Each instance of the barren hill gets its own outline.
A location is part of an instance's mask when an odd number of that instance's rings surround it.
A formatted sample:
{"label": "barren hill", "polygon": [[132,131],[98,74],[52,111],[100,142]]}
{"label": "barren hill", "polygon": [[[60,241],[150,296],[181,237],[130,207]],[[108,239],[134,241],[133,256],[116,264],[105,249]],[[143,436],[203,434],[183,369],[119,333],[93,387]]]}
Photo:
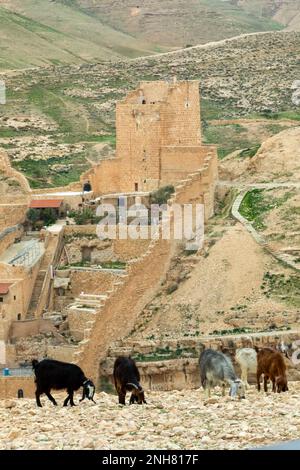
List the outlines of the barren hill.
{"label": "barren hill", "polygon": [[103,0],[99,1],[89,0],[0,0],[0,69],[24,68],[30,66],[52,64],[56,65],[98,61],[102,59],[114,59],[122,57],[137,57],[235,36],[242,33],[283,29],[281,24],[269,18],[257,16],[229,3],[218,0],[169,0],[162,2],[158,0],[141,0],[134,4],[128,0]]}
{"label": "barren hill", "polygon": [[135,2],[128,0],[103,0],[99,1],[91,0],[76,0],[77,4],[85,11],[104,19],[107,24],[117,29],[130,34],[140,40],[154,41],[158,44],[170,47],[184,47],[191,44],[196,45],[231,37],[244,33],[281,29],[281,25],[273,20],[245,10],[226,1],[218,0],[163,0],[139,0]]}
{"label": "barren hill", "polygon": [[240,7],[251,13],[257,14],[263,17],[267,17],[272,18],[277,21],[286,26],[288,30],[300,30],[300,0],[231,0],[231,3]]}
{"label": "barren hill", "polygon": [[221,163],[221,174],[226,179],[256,182],[263,182],[270,181],[277,182],[300,181],[300,126],[295,128],[286,130],[266,140],[254,156],[243,157],[239,151],[226,157]]}
{"label": "barren hill", "polygon": [[[202,334],[222,334],[222,332],[237,332],[246,328],[250,332],[267,330],[276,324],[276,328],[296,327],[299,319],[299,277],[290,269],[284,268],[265,253],[240,224],[236,225],[229,217],[222,220],[216,216],[210,222],[206,230],[205,255],[193,257],[178,253],[170,267],[166,280],[161,289],[142,312],[131,336],[134,340],[192,337],[196,337]],[[294,286],[290,291],[289,285]]]}
{"label": "barren hill", "polygon": [[122,57],[135,57],[141,55],[146,55],[158,50],[152,41],[139,41],[127,34],[116,30],[102,22],[100,18],[91,16],[77,8],[73,1],[63,4],[46,0],[9,0],[0,0],[0,69],[24,68],[31,66],[38,66],[80,63],[102,59],[114,59]]}

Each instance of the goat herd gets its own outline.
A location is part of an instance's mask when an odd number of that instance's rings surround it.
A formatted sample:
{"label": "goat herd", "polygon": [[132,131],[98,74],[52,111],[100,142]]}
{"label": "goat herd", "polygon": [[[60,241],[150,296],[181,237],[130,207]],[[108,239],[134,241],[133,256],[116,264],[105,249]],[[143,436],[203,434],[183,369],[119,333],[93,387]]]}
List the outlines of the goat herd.
{"label": "goat herd", "polygon": [[[284,351],[266,347],[262,348],[237,348],[235,358],[241,369],[241,379],[237,377],[231,359],[223,352],[210,349],[204,349],[200,356],[199,362],[201,383],[208,398],[212,387],[222,386],[222,395],[225,395],[226,386],[230,387],[230,397],[245,398],[245,391],[248,386],[248,373],[256,373],[258,390],[260,391],[260,379],[263,374],[264,389],[267,393],[268,381],[272,381],[272,391],[277,393],[288,391],[285,361],[283,355]],[[83,392],[81,400],[88,399],[94,401],[95,386],[93,382],[85,376],[81,368],[76,365],[48,359],[45,359],[39,362],[33,359],[32,364],[35,375],[36,389],[36,404],[41,407],[40,396],[44,393],[54,405],[58,405],[51,393],[51,389],[58,390],[66,389],[68,394],[64,402],[64,406],[70,405],[74,407],[74,392],[82,386]],[[144,392],[140,384],[140,375],[137,367],[133,359],[129,357],[118,357],[114,364],[113,377],[120,404],[125,405],[126,393],[131,391],[130,404],[136,403],[141,404],[146,403]]]}

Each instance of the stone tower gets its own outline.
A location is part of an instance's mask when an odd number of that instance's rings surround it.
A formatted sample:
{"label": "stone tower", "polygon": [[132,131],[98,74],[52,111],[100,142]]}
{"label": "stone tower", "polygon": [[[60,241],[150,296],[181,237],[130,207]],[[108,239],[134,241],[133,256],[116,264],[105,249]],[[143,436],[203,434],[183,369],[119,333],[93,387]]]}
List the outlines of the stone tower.
{"label": "stone tower", "polygon": [[116,158],[102,163],[94,170],[95,176],[91,176],[93,189],[102,194],[124,192],[149,192],[167,184],[173,184],[202,167],[205,159],[208,155],[216,159],[215,147],[203,145],[201,139],[200,101],[199,94],[199,81],[183,81],[179,82],[175,80],[171,83],[165,81],[141,82],[139,87],[128,95],[124,100],[117,103],[116,110]]}

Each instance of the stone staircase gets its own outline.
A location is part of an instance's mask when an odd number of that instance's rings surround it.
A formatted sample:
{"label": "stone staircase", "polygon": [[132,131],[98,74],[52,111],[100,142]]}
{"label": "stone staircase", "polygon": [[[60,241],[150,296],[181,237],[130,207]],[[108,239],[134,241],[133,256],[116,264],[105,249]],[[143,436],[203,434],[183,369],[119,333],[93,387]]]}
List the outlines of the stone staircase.
{"label": "stone staircase", "polygon": [[89,294],[81,293],[67,308],[68,312],[69,311],[75,312],[74,311],[82,312],[86,311],[90,313],[94,313],[100,309],[103,305],[108,296],[104,294],[99,295],[95,294]]}
{"label": "stone staircase", "polygon": [[61,235],[55,236],[50,235],[46,248],[35,283],[26,317],[28,319],[30,319],[41,315],[43,310],[47,303],[48,297],[48,292],[46,292],[50,287],[50,265],[55,264],[55,260],[59,257],[59,252],[61,248],[62,244],[62,239]]}
{"label": "stone staircase", "polygon": [[40,269],[37,277],[35,283],[29,307],[27,314],[27,319],[33,318],[35,314],[38,304],[44,281],[46,274],[47,270],[42,270]]}

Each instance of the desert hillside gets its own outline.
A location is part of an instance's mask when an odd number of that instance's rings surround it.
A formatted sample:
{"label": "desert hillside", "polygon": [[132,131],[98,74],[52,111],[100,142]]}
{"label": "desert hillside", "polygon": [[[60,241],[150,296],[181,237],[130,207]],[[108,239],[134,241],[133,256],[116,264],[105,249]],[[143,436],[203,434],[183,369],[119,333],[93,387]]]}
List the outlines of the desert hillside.
{"label": "desert hillside", "polygon": [[133,57],[149,54],[159,50],[151,40],[149,42],[141,40],[137,42],[136,39],[105,24],[97,17],[91,16],[77,8],[74,2],[63,3],[44,0],[30,0],[22,1],[16,0],[6,1],[0,0],[0,70],[25,68],[35,66],[67,64],[75,64],[96,61],[104,59],[110,60],[122,57]]}
{"label": "desert hillside", "polygon": [[[290,126],[296,125],[299,118],[298,108],[292,101],[293,94],[292,85],[300,72],[298,57],[300,41],[299,32],[277,32],[251,35],[146,58],[133,59],[129,66],[127,61],[107,62],[77,66],[42,68],[23,72],[5,73],[1,76],[6,80],[8,92],[7,105],[0,108],[0,143],[7,151],[16,168],[24,172],[33,187],[48,186],[60,186],[79,179],[79,175],[87,169],[91,163],[112,152],[115,144],[115,103],[138,85],[140,80],[172,80],[175,75],[179,80],[200,79],[202,103],[203,137],[205,142],[218,144],[220,158],[234,150],[249,148],[255,153],[260,144],[269,137]],[[250,119],[237,122],[241,117]]]}
{"label": "desert hillside", "polygon": [[300,157],[299,153],[300,141],[300,127],[285,130],[270,138],[265,140],[254,156],[243,156],[243,149],[227,156],[220,164],[220,173],[223,178],[242,181],[262,183],[268,181],[277,182],[300,181]]}
{"label": "desert hillside", "polygon": [[217,0],[163,0],[140,0],[134,3],[129,0],[104,0],[100,1],[88,0],[75,0],[82,9],[102,19],[111,26],[135,37],[169,47],[184,47],[188,45],[196,45],[235,36],[242,33],[283,29],[281,24],[265,16],[257,15],[255,11],[248,12],[239,6],[227,1]]}
{"label": "desert hillside", "polygon": [[272,18],[282,24],[286,26],[288,30],[300,30],[300,0],[231,0],[231,3],[242,8],[250,13],[257,14],[262,17],[267,17]]}
{"label": "desert hillside", "polygon": [[142,0],[133,5],[129,0],[118,1],[112,0],[95,1],[91,0],[0,0],[0,41],[4,46],[0,52],[0,70],[24,68],[34,66],[69,64],[98,61],[104,59],[115,60],[121,57],[133,57],[142,56],[231,37],[244,33],[279,30],[284,27],[281,23],[267,17],[250,13],[239,6],[218,0],[189,0],[169,0],[162,2],[155,0],[148,1]]}

